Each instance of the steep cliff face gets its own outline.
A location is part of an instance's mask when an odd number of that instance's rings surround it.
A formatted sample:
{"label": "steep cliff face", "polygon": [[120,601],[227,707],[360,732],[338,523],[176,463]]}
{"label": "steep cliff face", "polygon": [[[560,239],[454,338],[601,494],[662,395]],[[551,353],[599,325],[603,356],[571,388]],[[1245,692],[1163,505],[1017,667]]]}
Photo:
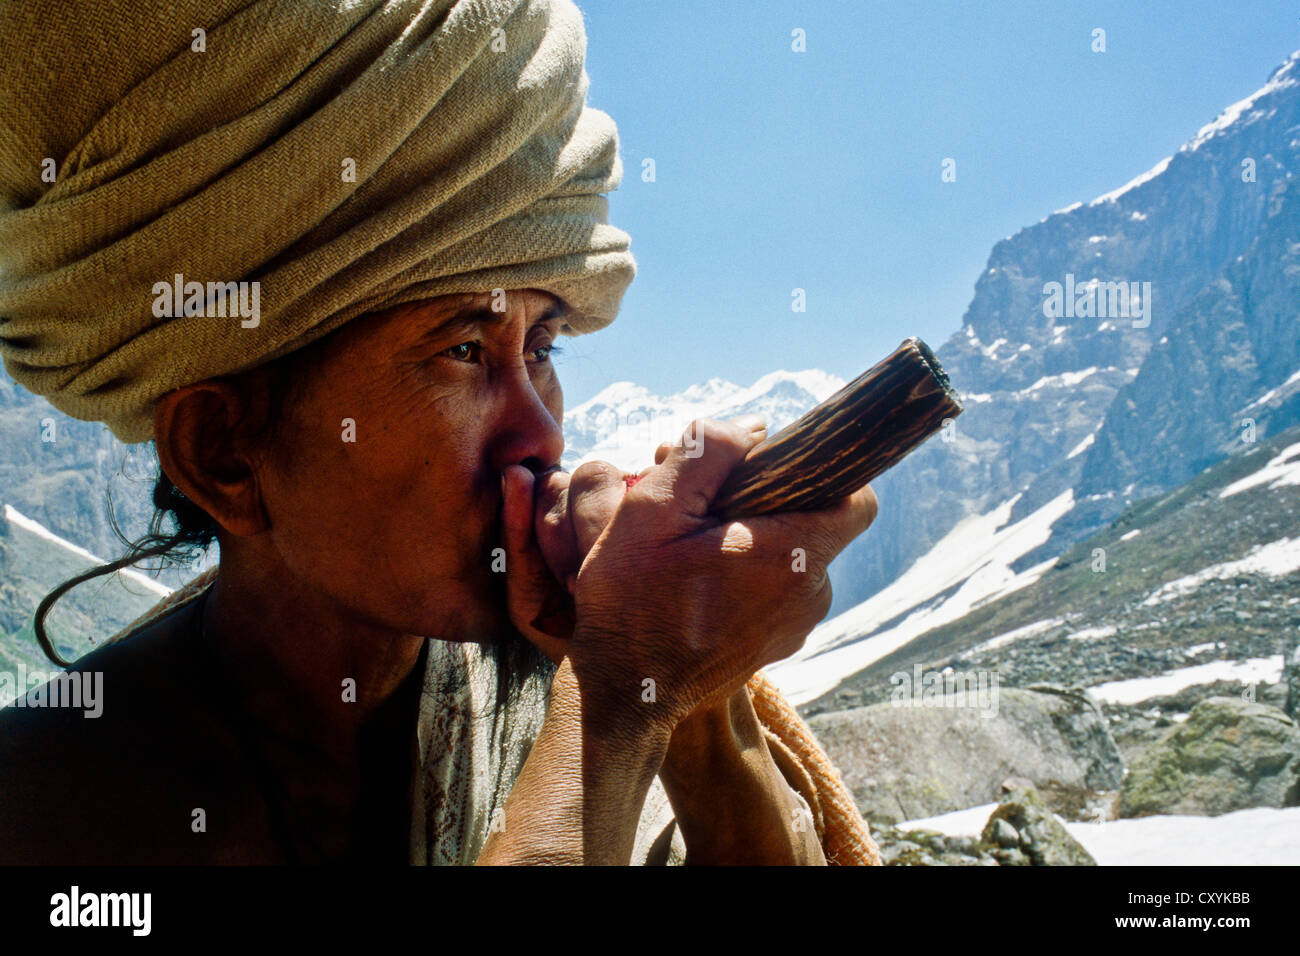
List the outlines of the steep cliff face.
{"label": "steep cliff face", "polygon": [[7,375],[0,374],[0,502],[10,504],[51,530],[98,555],[115,557],[125,550],[110,525],[105,498],[112,494],[115,518],[127,536],[136,537],[146,529],[152,510],[150,499],[155,461],[151,445],[125,446],[102,424],[77,421],[54,410],[47,402],[16,385]]}
{"label": "steep cliff face", "polygon": [[1072,488],[1075,505],[1055,522],[1050,540],[1019,559],[1016,570],[1033,565],[1105,524],[1130,501],[1179,483],[1240,445],[1241,418],[1251,415],[1266,433],[1299,420],[1296,404],[1297,338],[1297,197],[1293,178],[1300,156],[1300,52],[1287,60],[1258,92],[1229,108],[1173,155],[1131,182],[1089,203],[1067,207],[995,245],[959,331],[936,351],[968,404],[949,442],[932,441],[875,485],[883,506],[875,528],[839,562],[837,612],[890,583],[968,514],[986,514],[1014,497],[1011,520],[1020,520]]}
{"label": "steep cliff face", "polygon": [[1268,204],[1267,217],[1256,240],[1180,311],[1169,334],[1156,343],[1135,379],[1119,391],[1086,462],[1079,489],[1086,494],[1102,494],[1111,489],[1132,486],[1135,496],[1150,494],[1184,480],[1242,446],[1284,428],[1300,418],[1300,232],[1300,189],[1286,183]]}

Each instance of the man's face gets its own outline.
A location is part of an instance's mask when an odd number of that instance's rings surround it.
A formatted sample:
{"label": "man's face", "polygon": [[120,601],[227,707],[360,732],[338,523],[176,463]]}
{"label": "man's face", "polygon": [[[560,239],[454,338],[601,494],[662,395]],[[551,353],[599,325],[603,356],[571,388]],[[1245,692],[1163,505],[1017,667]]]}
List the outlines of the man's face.
{"label": "man's face", "polygon": [[492,294],[444,296],[355,320],[330,339],[304,370],[290,407],[279,410],[281,438],[261,476],[274,543],[290,573],[335,601],[341,614],[401,632],[456,640],[482,637],[508,626],[503,601],[503,568],[492,552],[500,545],[501,472],[509,464],[523,464],[538,472],[559,464],[563,449],[561,388],[548,354],[564,320],[564,303],[548,293],[526,290]]}

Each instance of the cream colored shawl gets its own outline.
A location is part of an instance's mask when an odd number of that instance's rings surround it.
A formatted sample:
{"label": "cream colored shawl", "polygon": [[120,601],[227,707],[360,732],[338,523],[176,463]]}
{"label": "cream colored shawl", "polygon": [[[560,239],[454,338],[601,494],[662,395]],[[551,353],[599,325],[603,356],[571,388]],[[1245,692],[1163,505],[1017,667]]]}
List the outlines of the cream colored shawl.
{"label": "cream colored shawl", "polygon": [[[517,700],[507,707],[498,707],[496,656],[475,643],[454,643],[431,639],[417,727],[417,757],[412,799],[411,862],[418,865],[473,865],[493,828],[505,826],[504,803],[541,728],[546,713],[554,664],[537,653],[536,668],[524,683]],[[631,863],[635,865],[683,865],[686,848],[658,776],[654,777],[638,826]]]}

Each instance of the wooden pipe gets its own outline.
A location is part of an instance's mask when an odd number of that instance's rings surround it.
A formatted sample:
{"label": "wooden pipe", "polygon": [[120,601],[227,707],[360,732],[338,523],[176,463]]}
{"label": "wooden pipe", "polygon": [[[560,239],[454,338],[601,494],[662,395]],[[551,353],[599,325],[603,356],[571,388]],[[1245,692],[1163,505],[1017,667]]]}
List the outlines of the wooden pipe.
{"label": "wooden pipe", "polygon": [[893,353],[794,422],[754,447],[731,473],[713,502],[713,513],[725,520],[790,510],[812,510],[830,507],[894,465],[964,410],[935,354],[917,337],[909,337]]}

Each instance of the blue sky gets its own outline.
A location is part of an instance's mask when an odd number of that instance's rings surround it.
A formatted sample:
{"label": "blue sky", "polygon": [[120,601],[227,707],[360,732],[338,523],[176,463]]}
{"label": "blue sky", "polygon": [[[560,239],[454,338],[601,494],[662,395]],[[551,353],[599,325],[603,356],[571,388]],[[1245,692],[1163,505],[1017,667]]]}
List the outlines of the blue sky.
{"label": "blue sky", "polygon": [[[589,103],[611,114],[619,125],[624,183],[611,197],[611,221],[630,233],[639,271],[613,326],[564,343],[557,359],[570,408],[617,380],[632,380],[665,394],[717,375],[746,385],[770,370],[818,367],[849,379],[916,333],[936,347],[957,330],[993,243],[1071,203],[1088,200],[1119,186],[1173,152],[1225,107],[1255,91],[1300,42],[1300,3],[1241,0],[1230,2],[870,2],[851,0],[577,0],[588,25]],[[792,312],[792,288],[806,289],[807,312]],[[956,159],[956,182],[941,182],[941,162]],[[1106,53],[1092,53],[1092,30],[1106,30]],[[806,31],[806,53],[790,49],[795,28]],[[645,158],[654,159],[656,182],[641,180]]]}

